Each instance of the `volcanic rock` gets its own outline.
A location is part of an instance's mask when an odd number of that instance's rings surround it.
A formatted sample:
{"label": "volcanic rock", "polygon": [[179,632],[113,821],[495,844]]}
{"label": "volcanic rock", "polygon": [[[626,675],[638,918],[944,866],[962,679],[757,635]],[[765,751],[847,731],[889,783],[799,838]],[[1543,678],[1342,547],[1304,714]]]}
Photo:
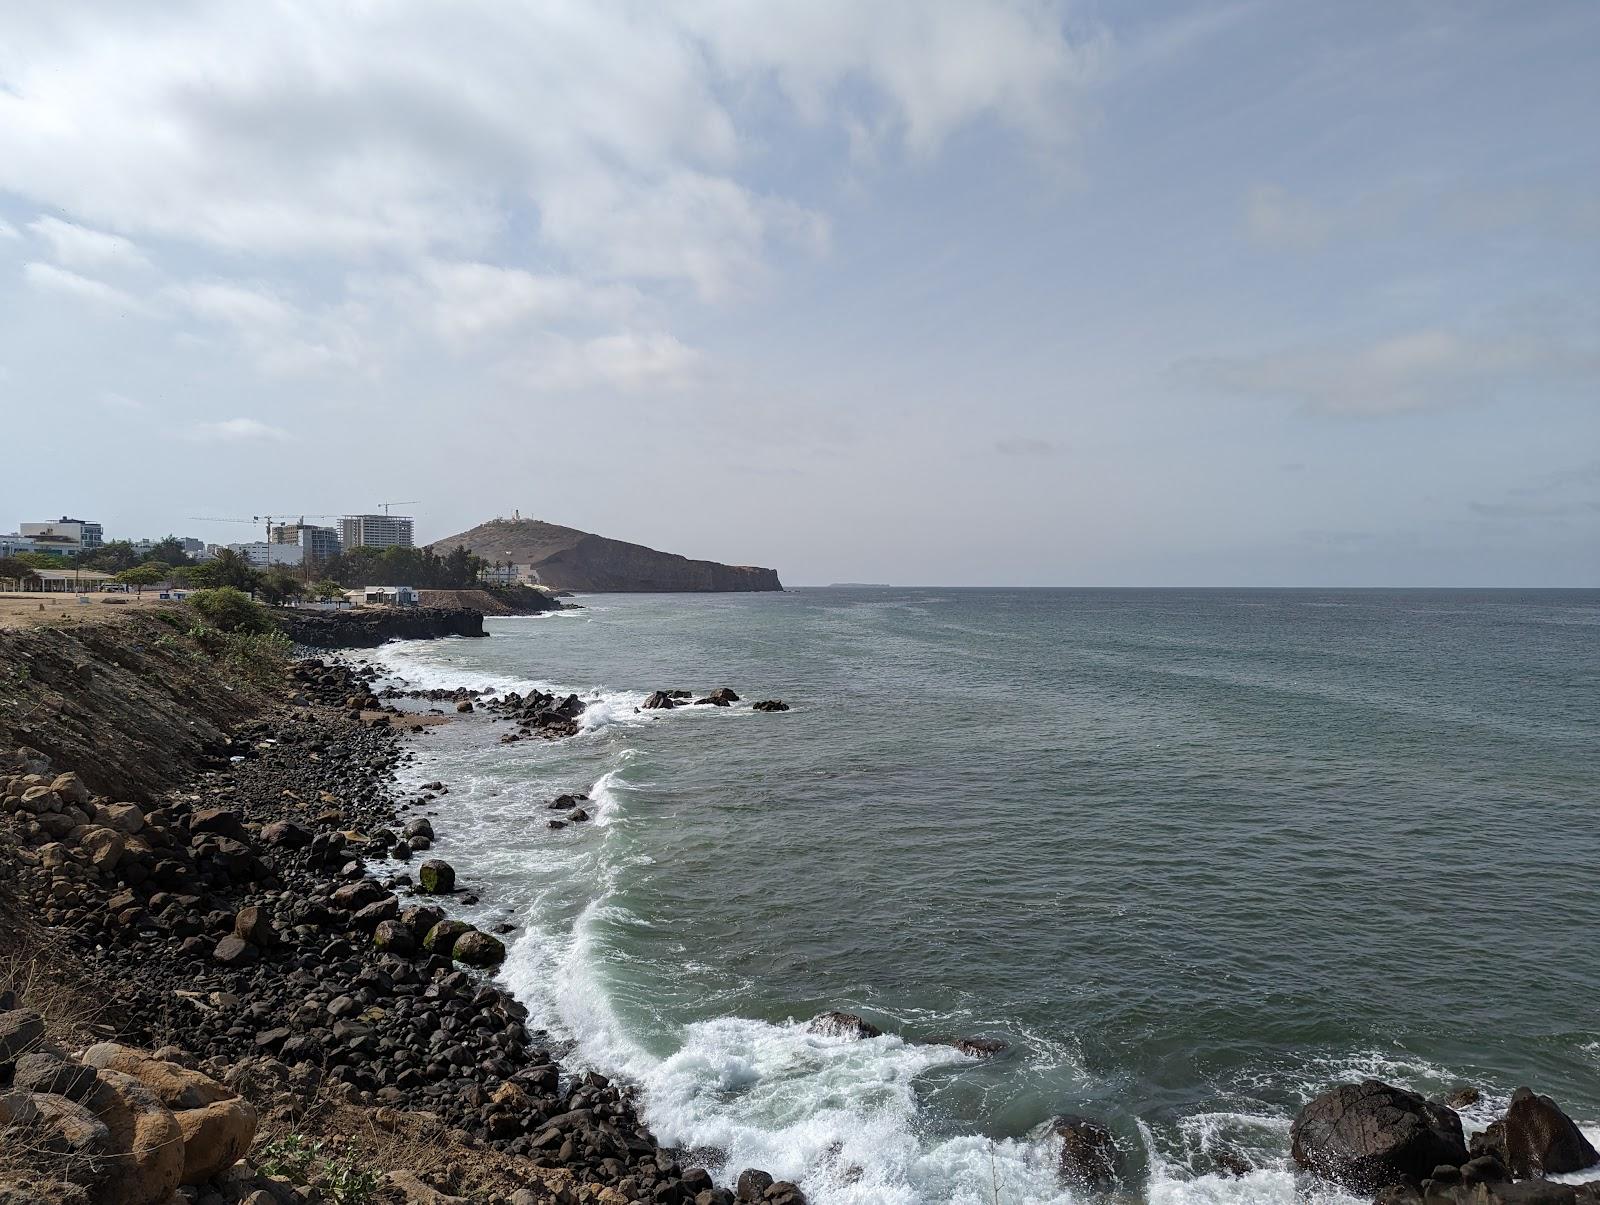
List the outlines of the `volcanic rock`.
{"label": "volcanic rock", "polygon": [[1059,1158],[1059,1174],[1065,1183],[1090,1191],[1104,1191],[1114,1186],[1121,1178],[1123,1165],[1121,1152],[1110,1130],[1102,1123],[1076,1115],[1063,1115],[1051,1122],[1051,1132],[1062,1139],[1063,1145]]}
{"label": "volcanic rock", "polygon": [[1580,1171],[1600,1163],[1600,1156],[1575,1124],[1549,1096],[1536,1094],[1525,1085],[1513,1093],[1505,1116],[1472,1139],[1471,1150],[1474,1155],[1493,1155],[1520,1179]]}
{"label": "volcanic rock", "polygon": [[810,1033],[831,1036],[862,1039],[882,1036],[883,1031],[857,1015],[839,1011],[830,1011],[821,1014],[811,1020],[806,1030]]}
{"label": "volcanic rock", "polygon": [[1459,1117],[1445,1106],[1430,1102],[1419,1095],[1370,1078],[1357,1084],[1344,1084],[1318,1096],[1301,1109],[1291,1128],[1292,1157],[1296,1163],[1354,1191],[1371,1192],[1398,1182],[1418,1184],[1442,1163],[1458,1167],[1469,1159]]}

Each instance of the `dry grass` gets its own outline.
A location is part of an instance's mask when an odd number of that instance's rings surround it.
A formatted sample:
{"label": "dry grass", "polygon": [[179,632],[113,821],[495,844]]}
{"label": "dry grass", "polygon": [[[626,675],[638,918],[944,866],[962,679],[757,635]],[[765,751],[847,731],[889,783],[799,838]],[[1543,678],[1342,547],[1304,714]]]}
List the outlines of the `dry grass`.
{"label": "dry grass", "polygon": [[68,1048],[91,1038],[96,1040],[114,1031],[103,1023],[110,1004],[72,971],[77,956],[65,942],[35,921],[15,893],[18,870],[10,833],[0,826],[0,926],[9,938],[0,957],[0,994],[10,991],[16,995],[19,1007],[36,1010],[44,1019],[47,1041]]}
{"label": "dry grass", "polygon": [[442,1124],[433,1114],[383,1107],[364,1107],[345,1104],[334,1089],[325,1087],[303,1106],[285,1096],[271,1103],[256,1100],[261,1122],[250,1159],[260,1167],[264,1154],[290,1149],[313,1149],[312,1170],[332,1171],[342,1165],[413,1173],[441,1191],[476,1201],[503,1199],[520,1189],[531,1189],[543,1200],[557,1201],[556,1190],[572,1181],[567,1172],[536,1168],[527,1161],[503,1155]]}

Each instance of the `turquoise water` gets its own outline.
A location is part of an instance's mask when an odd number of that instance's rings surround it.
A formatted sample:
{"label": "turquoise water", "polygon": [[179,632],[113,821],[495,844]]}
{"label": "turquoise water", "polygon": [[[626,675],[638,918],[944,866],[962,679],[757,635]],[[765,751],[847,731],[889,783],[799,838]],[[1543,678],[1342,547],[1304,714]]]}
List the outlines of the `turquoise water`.
{"label": "turquoise water", "polygon": [[[1583,1122],[1600,1122],[1600,827],[1600,592],[1157,591],[816,589],[773,595],[584,597],[581,613],[488,622],[493,638],[389,646],[381,658],[415,685],[561,686],[592,700],[583,735],[562,744],[497,744],[500,727],[479,716],[423,737],[418,779],[445,778],[440,850],[485,897],[479,914],[522,926],[503,975],[581,1062],[637,1079],[660,1137],[797,1179],[821,1202],[1065,1202],[1040,1125],[1061,1111],[1103,1117],[1125,1143],[1137,1192],[1153,1200],[1292,1201],[1286,1129],[1297,1105],[1325,1085],[1371,1073],[1430,1092],[1468,1082],[1487,1093],[1468,1125],[1482,1125],[1522,1081],[1552,1094]],[[729,685],[745,698],[739,708],[634,713],[650,689]],[[831,1007],[863,1013],[888,1035],[861,1043],[806,1034],[804,1020]],[[591,790],[597,823],[551,832],[543,802],[561,790]],[[1004,1057],[978,1062],[927,1039],[975,1033],[1008,1041]],[[1241,1181],[1217,1175],[1212,1156],[1227,1148],[1258,1167]],[[749,701],[786,698],[790,713],[752,713]]]}

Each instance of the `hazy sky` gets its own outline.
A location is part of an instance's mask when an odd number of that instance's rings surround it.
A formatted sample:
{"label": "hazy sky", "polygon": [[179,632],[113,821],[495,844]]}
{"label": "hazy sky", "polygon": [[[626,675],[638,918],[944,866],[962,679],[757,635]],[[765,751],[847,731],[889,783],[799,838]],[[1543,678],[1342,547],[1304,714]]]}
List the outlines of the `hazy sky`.
{"label": "hazy sky", "polygon": [[1600,584],[1600,3],[1362,0],[1186,4],[952,0],[722,0],[519,2],[50,2],[0,5],[0,530],[66,513],[102,520],[109,536],[248,537],[249,530],[188,517],[359,510],[402,499],[429,540],[512,510],[691,555],[772,565],[792,584],[848,580],[981,584]]}

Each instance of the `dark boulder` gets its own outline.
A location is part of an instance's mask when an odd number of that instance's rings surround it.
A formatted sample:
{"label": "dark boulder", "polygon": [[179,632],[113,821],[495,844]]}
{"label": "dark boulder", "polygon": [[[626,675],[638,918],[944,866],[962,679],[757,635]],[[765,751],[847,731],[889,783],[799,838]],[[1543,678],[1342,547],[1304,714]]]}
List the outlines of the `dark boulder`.
{"label": "dark boulder", "polygon": [[213,957],[217,962],[230,966],[244,965],[256,960],[259,955],[258,949],[238,936],[230,934],[217,943],[213,951]]}
{"label": "dark boulder", "polygon": [[814,1034],[862,1039],[882,1036],[883,1031],[857,1015],[839,1011],[830,1011],[818,1015],[808,1024],[807,1031]]}
{"label": "dark boulder", "polygon": [[410,927],[402,921],[395,919],[387,919],[379,922],[374,929],[374,945],[380,951],[400,956],[408,956],[415,950],[416,939]]}
{"label": "dark boulder", "polygon": [[451,956],[456,943],[464,934],[473,931],[471,926],[458,920],[446,919],[440,921],[429,930],[423,941],[424,948],[429,952],[445,957]]}
{"label": "dark boulder", "polygon": [[22,1056],[15,1062],[12,1087],[20,1091],[56,1094],[80,1103],[86,1103],[98,1085],[97,1070],[43,1051]]}
{"label": "dark boulder", "polygon": [[773,1184],[774,1180],[770,1174],[760,1169],[746,1169],[740,1173],[736,1186],[737,1200],[741,1202],[762,1202],[767,1189]]}
{"label": "dark boulder", "polygon": [[190,821],[190,830],[193,835],[212,834],[244,842],[247,836],[243,823],[238,814],[230,810],[218,808],[211,808],[195,812]]}
{"label": "dark boulder", "polygon": [[25,1009],[15,1009],[0,1014],[0,1063],[8,1062],[38,1048],[44,1042],[45,1032],[43,1021],[39,1013]]}
{"label": "dark boulder", "polygon": [[1008,1044],[1002,1040],[982,1037],[938,1038],[938,1044],[951,1046],[962,1053],[974,1057],[990,1057],[1001,1053],[1008,1049]]}
{"label": "dark boulder", "polygon": [[669,692],[658,690],[651,693],[642,705],[644,709],[672,709],[675,705],[672,697]]}
{"label": "dark boulder", "polygon": [[438,859],[431,859],[420,864],[418,877],[420,890],[429,894],[449,894],[455,890],[455,872],[448,862]]}
{"label": "dark boulder", "polygon": [[262,948],[272,948],[278,944],[279,936],[273,924],[271,916],[262,908],[255,906],[248,906],[236,912],[233,929],[233,934],[244,941]]}
{"label": "dark boulder", "polygon": [[1064,1115],[1052,1120],[1050,1132],[1061,1139],[1063,1144],[1058,1163],[1059,1175],[1065,1183],[1089,1191],[1103,1191],[1112,1187],[1121,1179],[1123,1168],[1121,1151],[1108,1127],[1094,1120],[1075,1115]]}
{"label": "dark boulder", "polygon": [[1291,1149],[1294,1162],[1354,1191],[1371,1192],[1396,1183],[1420,1184],[1439,1164],[1461,1165],[1469,1159],[1459,1117],[1451,1109],[1372,1078],[1356,1084],[1343,1084],[1316,1097],[1300,1110],[1291,1127]]}
{"label": "dark boulder", "polygon": [[782,700],[774,699],[757,701],[751,709],[760,712],[782,712],[790,709],[789,705]]}
{"label": "dark boulder", "polygon": [[353,914],[350,921],[352,928],[365,931],[375,929],[380,922],[393,920],[399,915],[399,903],[396,897],[391,894],[363,907]]}
{"label": "dark boulder", "polygon": [[503,962],[506,955],[506,948],[498,938],[475,929],[471,929],[458,937],[451,951],[451,957],[467,965],[483,968],[495,966]]}
{"label": "dark boulder", "polygon": [[1473,1155],[1493,1155],[1517,1177],[1527,1178],[1576,1172],[1600,1163],[1600,1156],[1575,1124],[1549,1096],[1540,1095],[1525,1086],[1517,1089],[1511,1098],[1505,1117],[1493,1123],[1482,1133],[1473,1137],[1471,1148]]}
{"label": "dark boulder", "polygon": [[313,835],[309,831],[290,821],[280,820],[268,824],[261,829],[261,838],[266,844],[287,849],[298,849],[306,847],[312,843]]}
{"label": "dark boulder", "polygon": [[347,911],[356,911],[368,905],[379,901],[390,894],[375,880],[364,878],[339,888],[332,895],[331,900],[334,906]]}

